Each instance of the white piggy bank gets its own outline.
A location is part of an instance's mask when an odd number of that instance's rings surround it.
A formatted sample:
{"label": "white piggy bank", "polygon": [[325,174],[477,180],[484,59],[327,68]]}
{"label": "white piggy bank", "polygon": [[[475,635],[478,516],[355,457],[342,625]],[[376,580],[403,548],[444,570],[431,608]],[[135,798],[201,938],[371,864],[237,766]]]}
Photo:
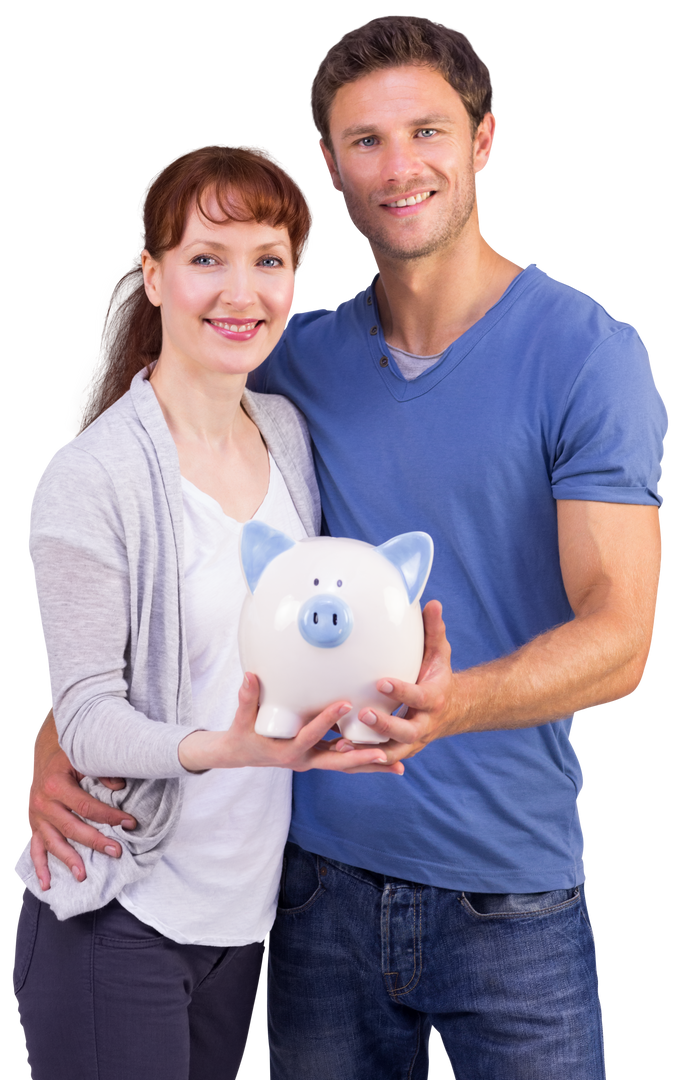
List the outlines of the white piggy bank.
{"label": "white piggy bank", "polygon": [[305,722],[335,700],[348,699],[354,709],[338,723],[343,735],[356,743],[386,742],[388,737],[376,735],[356,717],[365,706],[386,710],[386,700],[376,689],[377,680],[390,676],[414,683],[420,669],[424,638],[420,599],[432,566],[433,541],[423,532],[403,533],[379,547],[351,539],[322,537],[295,541],[259,521],[245,523],[240,540],[241,565],[248,588],[239,626],[239,646],[243,669],[255,673],[261,682],[260,707],[255,729],[259,734],[277,738],[294,738]]}

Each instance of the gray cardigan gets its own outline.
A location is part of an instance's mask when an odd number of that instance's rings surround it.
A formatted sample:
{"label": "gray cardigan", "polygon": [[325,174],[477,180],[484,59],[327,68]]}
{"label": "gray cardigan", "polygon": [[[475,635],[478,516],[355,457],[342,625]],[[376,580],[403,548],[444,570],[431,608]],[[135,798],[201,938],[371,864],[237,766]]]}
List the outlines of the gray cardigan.
{"label": "gray cardigan", "polygon": [[[55,718],[61,744],[74,766],[88,777],[81,785],[105,802],[129,811],[140,823],[134,832],[97,826],[122,844],[123,855],[118,861],[76,845],[86,865],[87,879],[78,884],[64,864],[49,856],[52,887],[42,893],[26,849],[16,869],[28,887],[62,919],[106,905],[127,884],[146,875],[160,857],[180,818],[184,771],[178,760],[178,743],[193,729],[191,688],[183,616],[183,506],[178,454],[145,371],[133,379],[131,390],[53,458],[39,484],[32,509],[31,546],[49,662]],[[320,505],[306,425],[299,411],[284,397],[245,392],[242,404],[259,429],[281,471],[308,536],[319,533]],[[111,792],[91,777],[113,775],[130,778],[122,792]]]}

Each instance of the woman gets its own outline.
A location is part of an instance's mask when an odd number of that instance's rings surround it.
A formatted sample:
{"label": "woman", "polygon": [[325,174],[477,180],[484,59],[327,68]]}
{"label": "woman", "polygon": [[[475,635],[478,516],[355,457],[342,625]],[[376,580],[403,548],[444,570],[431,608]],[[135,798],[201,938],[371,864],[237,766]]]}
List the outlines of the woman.
{"label": "woman", "polygon": [[[39,486],[33,509],[31,544],[49,658],[59,742],[85,776],[131,776],[114,801],[139,821],[134,835],[110,828],[124,849],[117,862],[88,851],[87,878],[79,883],[54,860],[50,892],[43,893],[26,854],[19,867],[28,887],[19,926],[15,980],[34,1078],[179,1080],[235,1077],[244,1046],[260,967],[263,939],[272,924],[290,809],[291,769],[395,770],[376,746],[360,750],[319,740],[351,706],[339,701],[323,711],[294,740],[274,741],[255,735],[258,679],[240,670],[235,630],[244,594],[237,549],[240,523],[254,516],[298,539],[318,531],[319,505],[305,424],[286,399],[248,394],[245,376],[266,358],[282,334],[292,299],[294,274],[309,228],[309,213],[299,188],[275,164],[253,151],[211,146],[184,156],[165,169],[152,184],[144,207],[145,251],[109,332],[108,361],[79,437],[55,455]],[[82,786],[103,793],[101,783],[87,779]]]}

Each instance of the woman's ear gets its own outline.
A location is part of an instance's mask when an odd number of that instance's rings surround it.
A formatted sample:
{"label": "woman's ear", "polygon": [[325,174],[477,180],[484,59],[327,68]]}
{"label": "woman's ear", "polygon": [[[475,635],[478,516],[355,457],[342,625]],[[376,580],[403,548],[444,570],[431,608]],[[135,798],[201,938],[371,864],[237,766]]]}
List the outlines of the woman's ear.
{"label": "woman's ear", "polygon": [[141,261],[144,284],[147,296],[151,303],[157,307],[161,307],[161,299],[159,290],[160,282],[160,263],[151,256],[149,252],[145,249],[141,255]]}

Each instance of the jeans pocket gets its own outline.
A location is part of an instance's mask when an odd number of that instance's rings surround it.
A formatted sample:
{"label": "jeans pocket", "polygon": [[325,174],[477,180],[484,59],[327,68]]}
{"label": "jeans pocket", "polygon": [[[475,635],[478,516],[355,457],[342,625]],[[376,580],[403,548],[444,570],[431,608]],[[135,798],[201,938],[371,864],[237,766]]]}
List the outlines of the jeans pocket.
{"label": "jeans pocket", "polygon": [[[309,908],[325,890],[322,884],[321,876],[322,870],[320,857],[304,850],[289,841],[285,848],[278,904],[278,914],[292,914],[301,912]],[[325,866],[322,871],[326,873]]]}
{"label": "jeans pocket", "polygon": [[42,902],[27,889],[24,894],[23,904],[18,923],[16,944],[15,961],[13,974],[14,990],[15,994],[19,994],[27,977],[33,955],[37,934],[41,903]]}
{"label": "jeans pocket", "polygon": [[482,919],[542,916],[557,911],[565,909],[580,902],[580,890],[578,886],[570,889],[553,890],[539,893],[520,893],[502,894],[480,893],[461,893],[461,901],[470,913]]}

